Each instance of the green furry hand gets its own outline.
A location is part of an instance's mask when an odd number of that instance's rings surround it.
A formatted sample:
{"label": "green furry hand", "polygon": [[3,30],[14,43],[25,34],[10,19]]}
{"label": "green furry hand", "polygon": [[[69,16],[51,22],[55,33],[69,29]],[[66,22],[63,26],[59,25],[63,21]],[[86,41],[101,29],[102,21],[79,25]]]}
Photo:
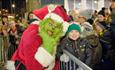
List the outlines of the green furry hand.
{"label": "green furry hand", "polygon": [[44,48],[45,49],[51,54],[53,54],[54,49],[56,46],[56,41],[52,38],[43,32],[40,33],[40,34],[42,37],[43,41],[43,45],[42,45]]}

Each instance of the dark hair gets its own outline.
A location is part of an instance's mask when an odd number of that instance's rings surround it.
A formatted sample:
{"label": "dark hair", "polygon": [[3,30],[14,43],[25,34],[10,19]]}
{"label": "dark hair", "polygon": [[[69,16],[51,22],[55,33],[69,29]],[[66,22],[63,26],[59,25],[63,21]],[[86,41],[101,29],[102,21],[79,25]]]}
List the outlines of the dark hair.
{"label": "dark hair", "polygon": [[106,8],[104,7],[102,8],[103,12]]}
{"label": "dark hair", "polygon": [[98,15],[101,15],[105,17],[104,11],[100,11],[99,13],[98,11]]}
{"label": "dark hair", "polygon": [[33,13],[31,12],[29,12],[28,15],[27,20],[29,21],[30,20],[29,16],[31,16],[29,15]]}
{"label": "dark hair", "polygon": [[5,15],[2,15],[2,24],[5,25],[4,20],[3,22],[3,18],[7,18],[7,19],[9,18]]}
{"label": "dark hair", "polygon": [[112,8],[110,6],[109,10],[110,8],[110,12],[112,12]]}
{"label": "dark hair", "polygon": [[92,19],[88,19],[87,22],[88,22],[92,25],[93,24],[93,20]]}
{"label": "dark hair", "polygon": [[2,15],[2,18],[9,18],[5,15]]}
{"label": "dark hair", "polygon": [[93,11],[96,13],[98,13],[98,11],[96,10]]}

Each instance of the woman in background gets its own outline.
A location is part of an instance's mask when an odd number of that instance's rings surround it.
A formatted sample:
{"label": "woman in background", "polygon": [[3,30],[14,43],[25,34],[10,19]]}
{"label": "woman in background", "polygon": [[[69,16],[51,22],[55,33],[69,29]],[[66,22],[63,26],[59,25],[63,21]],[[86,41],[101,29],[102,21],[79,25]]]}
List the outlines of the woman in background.
{"label": "woman in background", "polygon": [[1,49],[0,48],[1,52],[1,59],[3,64],[6,62],[7,58],[6,54],[7,56],[7,52],[9,45],[9,34],[10,28],[8,22],[8,17],[6,16],[2,16],[2,22],[1,27],[2,27],[0,31],[1,39],[1,47],[0,45]]}

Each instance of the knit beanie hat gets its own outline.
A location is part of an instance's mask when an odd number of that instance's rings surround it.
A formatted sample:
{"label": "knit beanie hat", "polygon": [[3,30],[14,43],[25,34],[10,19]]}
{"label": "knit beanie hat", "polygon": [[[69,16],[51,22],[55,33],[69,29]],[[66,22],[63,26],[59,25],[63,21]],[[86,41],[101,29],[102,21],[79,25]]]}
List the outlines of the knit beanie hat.
{"label": "knit beanie hat", "polygon": [[103,15],[101,16],[105,17],[105,15],[103,11],[101,11],[97,14],[99,15]]}
{"label": "knit beanie hat", "polygon": [[67,33],[66,31],[66,35],[73,30],[77,30],[80,34],[81,32],[81,28],[79,24],[73,24],[75,23],[71,24],[68,28]]}

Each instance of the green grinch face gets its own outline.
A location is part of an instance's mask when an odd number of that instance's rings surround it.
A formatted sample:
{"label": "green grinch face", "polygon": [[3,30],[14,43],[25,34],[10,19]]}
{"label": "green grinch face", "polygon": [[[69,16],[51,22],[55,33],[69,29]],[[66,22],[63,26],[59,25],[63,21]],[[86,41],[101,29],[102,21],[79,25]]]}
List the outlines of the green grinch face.
{"label": "green grinch face", "polygon": [[50,18],[46,18],[48,19],[43,19],[40,23],[40,28],[39,33],[42,38],[43,43],[42,46],[48,51],[52,54],[55,52],[55,48],[54,47],[56,46],[60,39],[63,33],[63,28],[62,23],[56,22]]}
{"label": "green grinch face", "polygon": [[50,18],[44,20],[40,23],[41,25],[40,29],[41,28],[40,30],[44,31],[46,34],[54,38],[59,35],[61,35],[63,30],[62,31],[63,28],[62,23],[55,22],[55,21]]}

